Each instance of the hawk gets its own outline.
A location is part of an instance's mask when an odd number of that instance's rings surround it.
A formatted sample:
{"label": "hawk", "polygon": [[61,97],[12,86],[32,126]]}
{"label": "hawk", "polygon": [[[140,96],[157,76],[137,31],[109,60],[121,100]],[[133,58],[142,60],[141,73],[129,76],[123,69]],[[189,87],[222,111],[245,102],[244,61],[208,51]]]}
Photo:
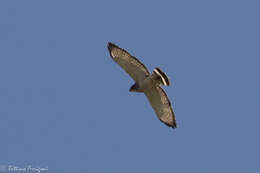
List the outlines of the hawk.
{"label": "hawk", "polygon": [[167,96],[164,90],[159,86],[161,85],[170,86],[170,81],[166,75],[163,71],[156,67],[151,75],[147,68],[135,57],[130,54],[125,50],[110,42],[109,42],[107,46],[111,57],[117,63],[130,75],[135,82],[136,83],[130,87],[129,92],[140,92],[145,94],[154,110],[158,118],[169,127],[176,128],[176,122],[173,110],[172,109],[170,101]]}

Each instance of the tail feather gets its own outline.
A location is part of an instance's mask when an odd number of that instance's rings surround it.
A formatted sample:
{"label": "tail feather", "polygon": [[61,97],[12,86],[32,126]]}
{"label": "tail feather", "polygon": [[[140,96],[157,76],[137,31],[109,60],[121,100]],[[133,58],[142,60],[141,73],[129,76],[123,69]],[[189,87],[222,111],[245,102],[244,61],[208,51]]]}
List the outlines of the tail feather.
{"label": "tail feather", "polygon": [[169,86],[170,85],[170,81],[166,75],[163,71],[156,67],[153,72],[160,77],[161,83],[164,85]]}

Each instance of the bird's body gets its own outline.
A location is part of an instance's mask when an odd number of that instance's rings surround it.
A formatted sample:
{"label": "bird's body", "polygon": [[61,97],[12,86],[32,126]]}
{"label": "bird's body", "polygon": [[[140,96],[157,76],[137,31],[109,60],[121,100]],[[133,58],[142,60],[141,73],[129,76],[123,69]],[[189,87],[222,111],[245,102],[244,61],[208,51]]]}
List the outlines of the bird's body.
{"label": "bird's body", "polygon": [[156,85],[157,81],[153,79],[153,77],[151,76],[146,77],[144,80],[142,80],[137,82],[133,85],[131,87],[129,90],[129,91],[134,92],[144,92],[145,90],[149,90],[152,85]]}
{"label": "bird's body", "polygon": [[168,81],[170,80],[167,77],[165,78],[161,76],[157,73],[155,72],[157,72],[159,68],[156,68],[153,73],[142,80],[136,82],[130,89],[131,92],[146,92],[144,91],[149,90],[152,88],[150,87],[156,86],[160,86],[161,84],[163,85],[167,85],[166,83],[162,83],[164,82],[162,81],[166,79]]}
{"label": "bird's body", "polygon": [[174,114],[172,109],[171,104],[166,94],[160,86],[160,85],[164,85],[169,86],[170,82],[168,78],[165,73],[160,70],[159,68],[155,68],[151,75],[148,70],[139,60],[128,53],[128,52],[112,43],[108,43],[108,48],[112,59],[118,63],[135,81],[135,84],[130,87],[129,91],[134,92],[141,92],[145,94],[156,113],[156,114],[160,121],[173,128],[176,128],[176,123]]}

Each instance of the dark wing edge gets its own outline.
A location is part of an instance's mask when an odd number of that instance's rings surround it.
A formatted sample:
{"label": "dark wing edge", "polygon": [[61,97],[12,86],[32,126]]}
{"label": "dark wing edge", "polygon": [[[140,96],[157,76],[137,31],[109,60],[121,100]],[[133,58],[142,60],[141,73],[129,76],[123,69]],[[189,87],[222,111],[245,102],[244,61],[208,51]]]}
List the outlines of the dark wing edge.
{"label": "dark wing edge", "polygon": [[[149,71],[143,63],[139,61],[136,57],[133,56],[125,50],[114,44],[110,42],[108,42],[107,47],[109,51],[109,53],[112,59],[118,63],[131,77],[133,77],[128,70],[123,67],[122,64],[119,63],[117,59],[120,57],[113,57],[112,53],[113,49],[118,49],[120,50],[126,55],[130,58],[132,59],[132,65],[134,65],[134,63],[135,63],[141,66],[143,70],[142,70],[144,74],[148,76],[150,74]],[[138,68],[137,66],[136,68]],[[135,78],[134,80],[136,80]]]}
{"label": "dark wing edge", "polygon": [[161,87],[156,87],[160,90],[162,91],[160,92],[163,92],[165,96],[165,97],[167,100],[169,106],[172,114],[173,120],[172,124],[170,124],[166,122],[163,122],[168,126],[173,128],[177,128],[177,126],[174,112],[173,111],[171,103],[166,93]]}
{"label": "dark wing edge", "polygon": [[[159,120],[168,126],[168,127],[177,128],[177,126],[174,113],[172,108],[170,100],[169,100],[167,95],[164,90],[160,87],[158,86],[154,86],[153,89],[144,92],[153,108]],[[161,109],[166,109],[167,109],[167,112],[163,111]],[[159,107],[162,108],[160,109],[159,109]]]}

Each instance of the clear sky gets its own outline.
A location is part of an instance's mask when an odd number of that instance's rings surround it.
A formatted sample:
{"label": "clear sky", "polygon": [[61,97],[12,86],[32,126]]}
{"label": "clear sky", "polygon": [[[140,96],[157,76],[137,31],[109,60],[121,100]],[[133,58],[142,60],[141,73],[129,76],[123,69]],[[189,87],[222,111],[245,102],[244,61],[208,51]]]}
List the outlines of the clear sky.
{"label": "clear sky", "polygon": [[[141,172],[145,173],[172,172],[185,173],[189,172],[208,173],[230,172],[243,173],[260,173],[260,135],[260,98],[260,68],[260,18],[259,1],[224,0],[212,1],[205,0],[151,1],[132,0],[128,1],[101,0],[93,1],[52,1],[48,0],[36,1],[0,1],[0,164],[1,172],[8,172],[8,166],[48,168],[48,172],[131,173]],[[127,50],[145,64],[151,72],[156,67],[160,67],[170,78],[172,85],[164,88],[172,102],[177,121],[178,128],[173,130],[160,122],[143,94],[127,92],[134,81],[110,58],[106,45],[109,40]]]}

